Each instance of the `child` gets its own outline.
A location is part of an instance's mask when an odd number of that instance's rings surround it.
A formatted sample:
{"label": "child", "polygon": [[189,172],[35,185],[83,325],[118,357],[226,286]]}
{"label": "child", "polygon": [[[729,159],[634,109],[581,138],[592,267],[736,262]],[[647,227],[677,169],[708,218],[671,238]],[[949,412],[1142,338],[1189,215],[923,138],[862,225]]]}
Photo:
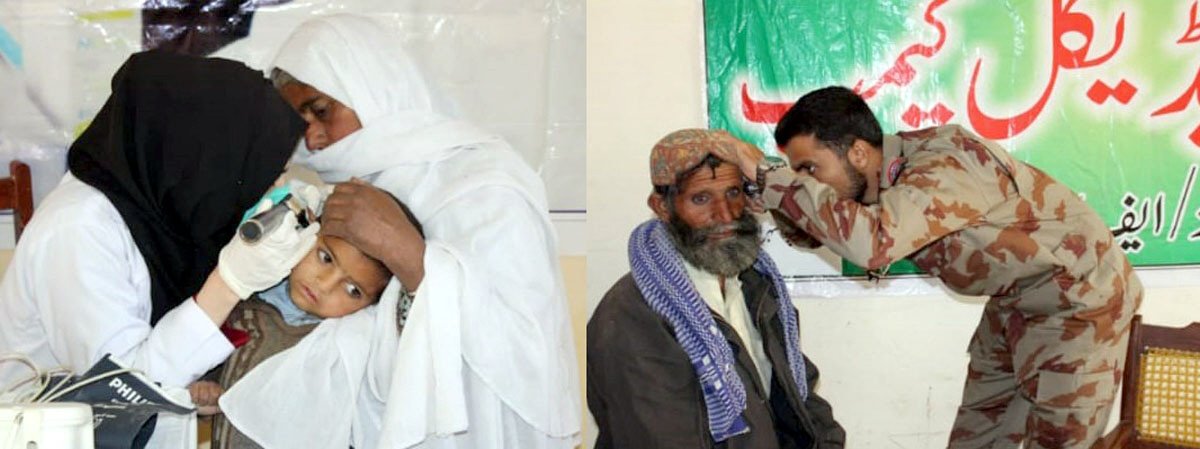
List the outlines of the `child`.
{"label": "child", "polygon": [[[319,234],[317,245],[292,270],[288,278],[276,286],[257,294],[240,304],[231,314],[225,325],[236,333],[249,334],[249,340],[235,350],[223,366],[213,371],[219,374],[219,383],[211,380],[200,380],[189,386],[193,402],[198,406],[200,415],[218,414],[217,401],[220,395],[261,362],[295,344],[316,327],[322,319],[341,317],[377,303],[392,275],[381,262],[366,255],[342,239]],[[213,425],[213,447],[255,447],[223,419],[218,416]],[[397,306],[398,327],[402,327],[412,300],[405,295]],[[409,208],[397,199],[397,204],[423,238],[423,229]]]}

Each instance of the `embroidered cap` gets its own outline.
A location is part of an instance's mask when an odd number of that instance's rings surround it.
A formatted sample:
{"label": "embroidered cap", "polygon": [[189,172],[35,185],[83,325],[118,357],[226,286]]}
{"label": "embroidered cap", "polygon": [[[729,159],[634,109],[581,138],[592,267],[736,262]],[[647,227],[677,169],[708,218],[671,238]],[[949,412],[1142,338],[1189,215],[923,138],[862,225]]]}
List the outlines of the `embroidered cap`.
{"label": "embroidered cap", "polygon": [[681,129],[668,134],[657,142],[651,152],[650,161],[652,184],[656,186],[669,186],[675,184],[679,175],[697,166],[710,154],[717,156],[736,154],[737,145],[745,144],[725,131],[704,129]]}

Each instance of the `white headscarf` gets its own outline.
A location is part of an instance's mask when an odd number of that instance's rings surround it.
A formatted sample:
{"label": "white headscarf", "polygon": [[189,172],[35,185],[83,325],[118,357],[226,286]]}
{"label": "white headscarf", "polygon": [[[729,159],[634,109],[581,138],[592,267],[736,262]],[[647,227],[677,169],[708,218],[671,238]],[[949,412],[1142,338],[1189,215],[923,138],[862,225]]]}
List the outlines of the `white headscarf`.
{"label": "white headscarf", "polygon": [[488,134],[466,123],[451,119],[447,112],[449,101],[436,99],[421,74],[401,47],[398,39],[377,23],[364,17],[348,15],[335,15],[313,19],[302,24],[283,45],[272,66],[280,69],[353,109],[364,127],[321,151],[311,152],[301,148],[296,152],[296,162],[312,167],[328,182],[342,182],[353,176],[363,176],[379,172],[397,165],[411,165],[435,161],[447,157],[455,149],[473,144],[501,141],[498,136]]}
{"label": "white headscarf", "polygon": [[[407,203],[426,230],[425,275],[401,340],[394,329],[399,285],[393,278],[376,308],[324,322],[296,346],[269,359],[250,372],[221,398],[222,409],[235,426],[265,447],[344,448],[348,440],[356,447],[408,447],[433,438],[497,429],[487,423],[467,422],[488,415],[484,403],[499,401],[530,429],[554,439],[576,440],[580,424],[575,358],[553,233],[541,180],[501,138],[447,116],[444,100],[436,99],[396,38],[377,22],[357,16],[336,15],[317,18],[302,24],[284,44],[273,65],[352,108],[364,127],[320,151],[310,152],[302,144],[293,160],[312,168],[327,182],[343,182],[352,177],[362,177]],[[494,242],[496,231],[530,236],[527,251],[508,250],[513,241]],[[481,217],[509,222],[506,230],[480,225]],[[513,267],[531,267],[543,272],[513,273]],[[487,440],[467,439],[468,444]]]}

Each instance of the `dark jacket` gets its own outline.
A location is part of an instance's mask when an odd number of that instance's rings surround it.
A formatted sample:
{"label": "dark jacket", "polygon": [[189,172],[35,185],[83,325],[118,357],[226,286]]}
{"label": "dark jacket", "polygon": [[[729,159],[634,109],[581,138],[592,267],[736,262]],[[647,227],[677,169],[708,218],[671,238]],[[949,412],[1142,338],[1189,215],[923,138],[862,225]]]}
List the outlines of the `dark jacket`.
{"label": "dark jacket", "polygon": [[783,328],[778,316],[779,309],[768,280],[751,269],[739,276],[748,308],[763,339],[765,351],[773,366],[771,395],[767,398],[750,356],[732,326],[715,314],[716,321],[734,351],[738,372],[746,388],[747,408],[742,414],[751,431],[718,444],[712,440],[702,393],[695,371],[668,323],[650,308],[628,273],[608,291],[589,321],[587,331],[587,404],[600,429],[595,449],[715,448],[724,449],[774,449],[841,448],[844,443],[844,431],[834,419],[829,404],[814,393],[819,371],[806,357],[809,397],[802,402],[793,382],[782,381],[792,378],[783,342]]}

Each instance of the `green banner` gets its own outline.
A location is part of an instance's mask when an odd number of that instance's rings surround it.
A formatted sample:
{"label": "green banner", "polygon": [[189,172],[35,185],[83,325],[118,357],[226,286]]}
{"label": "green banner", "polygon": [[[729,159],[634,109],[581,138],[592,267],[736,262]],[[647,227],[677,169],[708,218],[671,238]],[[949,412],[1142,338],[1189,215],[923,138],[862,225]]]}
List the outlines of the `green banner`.
{"label": "green banner", "polygon": [[704,7],[709,126],[728,130],[770,152],[778,150],[770,134],[779,118],[802,93],[831,84],[852,87],[868,101],[887,133],[957,123],[1001,144],[1018,158],[1040,168],[1076,190],[1107,222],[1133,263],[1138,266],[1200,264],[1200,76],[1200,21],[1197,0],[1115,1],[1057,0],[1011,1],[819,0],[708,0]]}

